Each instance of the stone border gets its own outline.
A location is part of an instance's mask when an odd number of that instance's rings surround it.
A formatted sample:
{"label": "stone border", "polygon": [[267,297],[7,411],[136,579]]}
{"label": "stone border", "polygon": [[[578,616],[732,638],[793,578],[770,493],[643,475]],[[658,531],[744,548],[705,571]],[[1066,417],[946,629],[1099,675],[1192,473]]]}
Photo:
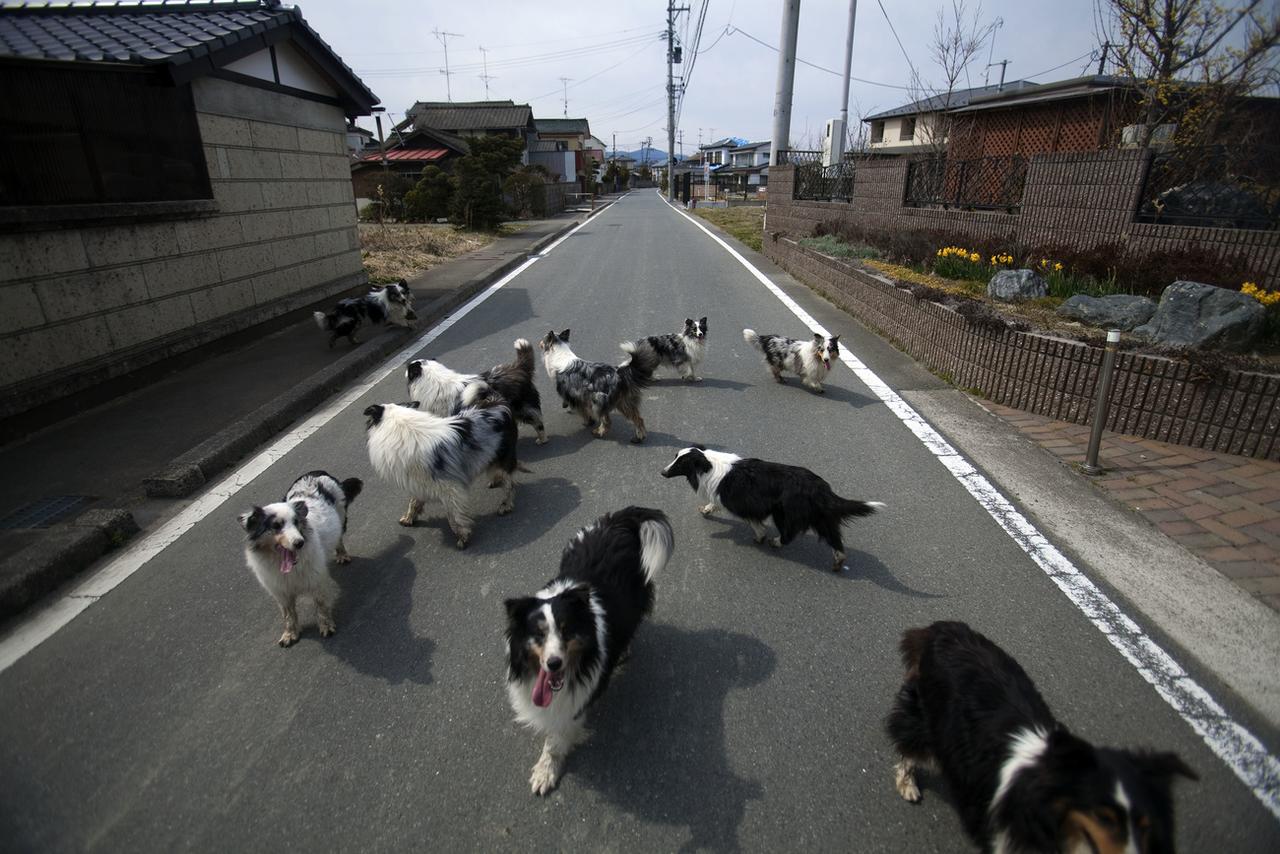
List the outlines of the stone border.
{"label": "stone border", "polygon": [[[902,348],[908,354],[955,385],[1000,404],[1070,422],[1089,423],[1103,349],[1043,334],[975,327],[950,308],[918,299],[889,279],[854,264],[825,256],[786,237],[772,236],[764,241],[764,254],[806,284],[820,292]],[[1280,461],[1280,376],[1227,369],[1211,377],[1187,362],[1123,351],[1118,357],[1106,428],[1115,432],[1232,454]]]}

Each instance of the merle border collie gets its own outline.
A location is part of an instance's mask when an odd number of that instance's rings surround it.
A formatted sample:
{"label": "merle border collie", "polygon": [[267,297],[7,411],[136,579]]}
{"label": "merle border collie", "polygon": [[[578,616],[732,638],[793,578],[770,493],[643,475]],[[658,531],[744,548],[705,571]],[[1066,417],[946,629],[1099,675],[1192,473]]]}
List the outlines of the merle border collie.
{"label": "merle border collie", "polygon": [[918,764],[937,763],[966,830],[975,843],[993,852],[1068,852],[1072,854],[1111,852],[1174,852],[1174,824],[1171,788],[1175,775],[1198,780],[1196,774],[1174,754],[1099,748],[1074,735],[1055,719],[1028,675],[1010,655],[962,622],[937,622],[926,628],[906,630],[899,646],[907,673],[885,725],[901,759],[895,767],[895,789],[910,803],[922,799],[915,775]]}
{"label": "merle border collie", "polygon": [[279,646],[287,647],[298,641],[297,599],[309,597],[315,602],[319,632],[323,638],[331,635],[337,630],[331,613],[340,591],[328,572],[328,562],[331,555],[339,565],[350,562],[343,540],[346,528],[348,507],[361,492],[364,483],[356,477],[340,481],[323,471],[313,471],[296,478],[281,502],[255,507],[237,518],[246,532],[245,555],[247,564],[262,587],[276,601],[284,620],[284,630],[278,641]]}
{"label": "merle border collie", "polygon": [[452,370],[435,360],[423,359],[410,361],[406,367],[409,398],[420,403],[422,410],[440,416],[454,415],[467,406],[472,406],[490,393],[495,394],[508,404],[517,420],[533,427],[537,433],[536,443],[541,445],[548,441],[543,421],[540,395],[533,381],[535,366],[532,346],[528,340],[521,338],[514,342],[515,358],[511,363],[495,366],[479,374],[463,374]]}
{"label": "merle border collie", "polygon": [[630,356],[618,368],[605,363],[587,362],[577,356],[568,345],[570,329],[561,332],[549,331],[540,343],[545,367],[549,377],[555,381],[556,389],[566,408],[575,409],[587,427],[595,426],[594,435],[602,439],[610,429],[610,413],[615,409],[634,424],[635,432],[631,442],[637,444],[645,441],[646,427],[640,410],[642,391],[651,385],[659,360],[653,348],[644,341],[622,343],[619,347]]}
{"label": "merle border collie", "polygon": [[403,279],[398,283],[374,288],[364,295],[340,300],[330,312],[314,311],[313,316],[318,328],[330,335],[329,344],[331,348],[338,339],[346,337],[352,345],[357,343],[355,335],[366,318],[375,325],[388,324],[409,328],[418,319],[412,307],[412,292],[407,282]]}
{"label": "merle border collie", "polygon": [[402,404],[377,404],[366,407],[367,447],[372,466],[379,475],[410,494],[409,506],[398,523],[412,527],[428,499],[437,498],[444,504],[449,525],[461,550],[468,546],[475,523],[469,507],[469,490],[474,481],[487,472],[493,485],[506,489],[496,513],[503,516],[514,509],[517,426],[508,406],[501,404],[465,409],[453,416],[441,417],[419,410],[417,401]]}
{"label": "merle border collie", "polygon": [[685,318],[683,332],[651,336],[640,339],[637,343],[645,342],[654,350],[658,357],[660,365],[667,365],[676,370],[685,381],[701,381],[701,377],[696,375],[696,369],[705,356],[707,344],[708,318],[704,316],[696,321],[690,318]]}
{"label": "merle border collie", "polygon": [[[778,549],[811,528],[833,551],[833,572],[842,571],[845,556],[840,525],[848,518],[866,516],[885,506],[882,502],[844,499],[835,494],[825,480],[805,468],[740,457],[731,453],[708,450],[700,445],[679,450],[677,457],[660,472],[664,478],[685,477],[703,502],[698,509],[705,517],[722,505],[731,515],[745,520],[751,525],[756,543],[767,542]],[[769,539],[766,524],[771,521],[777,527],[779,534]]]}
{"label": "merle border collie", "polygon": [[654,578],[665,567],[673,550],[674,537],[668,518],[659,510],[632,506],[601,517],[571,538],[562,554],[559,574],[534,595],[506,600],[507,693],[517,720],[546,738],[541,755],[533,767],[529,783],[534,794],[544,795],[556,786],[569,752],[582,737],[585,710],[603,693],[615,669],[625,657],[635,631],[654,606]]}
{"label": "merle border collie", "polygon": [[761,335],[750,329],[743,329],[744,340],[761,351],[775,381],[779,383],[785,383],[781,373],[785,370],[799,375],[804,386],[819,393],[824,393],[822,382],[830,371],[832,360],[839,357],[838,335],[827,338],[818,333],[814,333],[811,341],[802,341],[776,335],[767,334]]}

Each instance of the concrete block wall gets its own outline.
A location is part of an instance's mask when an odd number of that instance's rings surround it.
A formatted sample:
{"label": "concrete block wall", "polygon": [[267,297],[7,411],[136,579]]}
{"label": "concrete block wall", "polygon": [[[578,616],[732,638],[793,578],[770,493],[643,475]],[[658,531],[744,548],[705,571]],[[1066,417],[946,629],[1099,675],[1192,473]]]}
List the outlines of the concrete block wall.
{"label": "concrete block wall", "polygon": [[213,78],[201,78],[193,83],[194,101],[217,212],[173,215],[161,220],[131,220],[0,234],[0,417],[10,416],[364,283],[345,140],[345,118],[341,108]]}

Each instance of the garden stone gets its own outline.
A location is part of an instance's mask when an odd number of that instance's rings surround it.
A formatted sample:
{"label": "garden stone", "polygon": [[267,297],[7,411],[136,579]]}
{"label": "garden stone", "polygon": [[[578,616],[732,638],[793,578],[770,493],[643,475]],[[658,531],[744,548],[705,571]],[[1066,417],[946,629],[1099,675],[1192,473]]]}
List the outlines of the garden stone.
{"label": "garden stone", "polygon": [[1095,297],[1084,294],[1076,294],[1065,301],[1057,310],[1058,315],[1092,326],[1129,331],[1150,321],[1157,309],[1157,304],[1147,297],[1128,295],[1110,295],[1102,297]]}
{"label": "garden stone", "polygon": [[987,289],[988,296],[997,300],[1009,302],[1043,297],[1048,295],[1048,287],[1044,280],[1033,271],[1026,269],[1002,270],[993,275],[988,284]]}
{"label": "garden stone", "polygon": [[1149,338],[1153,343],[1170,347],[1194,349],[1211,348],[1226,350],[1243,351],[1251,347],[1263,330],[1265,310],[1257,300],[1247,294],[1197,282],[1176,281],[1165,289],[1154,317],[1146,324],[1135,329],[1134,334]]}

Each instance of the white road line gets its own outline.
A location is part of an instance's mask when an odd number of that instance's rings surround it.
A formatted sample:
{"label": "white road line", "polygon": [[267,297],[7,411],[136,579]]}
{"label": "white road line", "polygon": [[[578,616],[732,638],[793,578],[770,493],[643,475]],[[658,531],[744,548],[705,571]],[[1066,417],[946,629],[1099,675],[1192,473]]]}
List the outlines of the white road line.
{"label": "white road line", "polygon": [[0,641],[0,673],[7,669],[86,610],[236,494],[277,461],[312,435],[393,371],[401,368],[409,357],[431,343],[465,316],[611,206],[611,202],[593,217],[579,224],[541,251],[535,254],[388,359],[359,382],[214,485],[157,529],[129,546],[94,573],[51,604],[22,620]]}
{"label": "white road line", "polygon": [[[842,346],[840,360],[893,412],[1096,627],[1243,782],[1275,817],[1280,820],[1280,763],[1253,734],[1232,719],[1222,706],[1062,553],[918,413],[850,351]],[[825,336],[831,334],[740,253],[698,221],[671,204],[672,210],[689,220],[723,248],[765,286],[810,329]]]}

